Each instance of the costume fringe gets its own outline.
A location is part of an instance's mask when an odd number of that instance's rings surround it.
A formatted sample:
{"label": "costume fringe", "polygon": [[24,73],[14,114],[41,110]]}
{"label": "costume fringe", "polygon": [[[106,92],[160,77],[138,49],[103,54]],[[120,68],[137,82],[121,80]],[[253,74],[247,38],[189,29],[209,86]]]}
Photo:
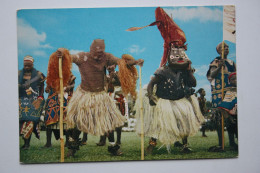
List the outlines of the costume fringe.
{"label": "costume fringe", "polygon": [[[150,129],[150,125],[152,122],[154,118],[154,114],[155,106],[150,106],[148,97],[146,96],[147,92],[147,90],[146,89],[142,89],[143,107],[144,130],[144,134],[147,135],[149,133]],[[140,114],[141,116],[140,109],[140,99],[139,95],[138,95],[134,108],[134,109],[136,112],[136,124],[135,129],[137,134],[141,134],[141,119]]]}
{"label": "costume fringe", "polygon": [[125,97],[130,93],[133,98],[135,101],[137,93],[136,92],[136,82],[138,78],[138,73],[136,68],[133,64],[132,66],[127,65],[126,60],[134,60],[134,59],[131,55],[126,54],[122,55],[122,60],[121,58],[118,62],[119,69],[118,74],[118,76],[120,80],[121,87]]}
{"label": "costume fringe", "polygon": [[100,136],[105,134],[106,132],[114,130],[116,127],[120,127],[124,125],[125,119],[121,114],[119,110],[116,106],[113,100],[105,91],[99,92],[89,92],[85,91],[79,86],[76,91],[73,95],[67,107],[67,128],[74,128],[75,126],[81,131],[94,135]]}
{"label": "costume fringe", "polygon": [[[53,92],[60,92],[60,87],[59,68],[59,59],[56,52],[54,52],[50,57],[49,59],[47,75],[46,81],[47,87],[51,88],[55,91]],[[69,51],[68,50],[63,48],[62,50],[64,55],[62,61],[62,66],[63,84],[65,86],[67,86],[71,78],[71,74],[72,62]]]}
{"label": "costume fringe", "polygon": [[[168,145],[173,144],[174,142],[186,137],[195,135],[198,132],[201,125],[204,121],[204,117],[201,113],[198,101],[196,97],[193,94],[189,99],[185,98],[180,99],[175,101],[163,99],[159,99],[156,106],[149,106],[149,99],[146,97],[143,98],[144,114],[144,132],[145,136],[147,136],[155,138],[162,142],[163,144]],[[138,115],[137,120],[136,132],[140,135],[140,123],[139,112],[141,111],[136,110]]]}

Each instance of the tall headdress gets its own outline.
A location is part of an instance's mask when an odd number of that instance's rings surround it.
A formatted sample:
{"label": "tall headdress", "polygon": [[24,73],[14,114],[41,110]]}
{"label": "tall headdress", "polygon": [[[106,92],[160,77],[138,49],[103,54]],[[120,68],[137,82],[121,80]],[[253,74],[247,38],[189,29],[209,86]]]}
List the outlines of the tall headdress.
{"label": "tall headdress", "polygon": [[128,29],[127,31],[133,31],[141,29],[146,27],[151,26],[157,25],[158,28],[164,40],[164,51],[163,56],[161,60],[160,67],[166,64],[167,60],[167,56],[170,46],[170,45],[172,42],[175,47],[182,47],[186,49],[187,49],[186,45],[184,45],[186,41],[186,38],[184,33],[180,28],[168,15],[162,8],[158,7],[155,11],[155,15],[156,21],[152,23],[149,25],[142,27],[133,27]]}

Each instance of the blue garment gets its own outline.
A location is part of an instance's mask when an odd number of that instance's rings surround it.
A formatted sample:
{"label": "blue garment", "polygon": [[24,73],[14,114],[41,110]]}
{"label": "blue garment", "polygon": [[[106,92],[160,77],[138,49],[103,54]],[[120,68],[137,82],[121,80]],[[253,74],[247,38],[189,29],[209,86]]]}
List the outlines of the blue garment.
{"label": "blue garment", "polygon": [[45,76],[40,72],[33,68],[31,72],[31,76],[29,88],[30,86],[33,90],[30,95],[27,95],[26,90],[27,88],[22,87],[22,86],[27,80],[24,79],[24,69],[23,69],[19,71],[18,82],[20,86],[19,89],[19,120],[22,121],[34,121],[35,123],[39,121],[40,119],[41,113],[43,109],[44,104],[44,100],[42,100],[42,101],[39,108],[37,109],[34,107],[32,103],[37,100],[38,96],[40,96],[40,87],[44,87],[43,81],[44,81]]}
{"label": "blue garment", "polygon": [[231,88],[231,90],[226,92],[225,96],[222,102],[221,103],[220,105],[219,103],[219,108],[226,110],[229,114],[233,115],[237,115],[237,95],[236,88]]}
{"label": "blue garment", "polygon": [[28,97],[21,97],[19,100],[19,120],[22,121],[35,121],[33,122],[38,123],[40,119],[40,118],[43,108],[45,102],[43,99],[42,101],[39,108],[37,109],[32,105],[33,101],[37,100],[38,95],[33,93],[32,94],[32,95]]}
{"label": "blue garment", "polygon": [[[208,79],[211,83],[212,101],[212,106],[213,108],[217,108],[221,102],[222,100],[222,69],[220,73],[218,73],[217,77],[213,79],[211,79],[210,74],[210,70],[212,66],[218,67],[218,60],[222,59],[220,58],[222,57],[217,57],[211,62],[210,67],[207,73],[207,77]],[[231,60],[227,59],[225,62],[224,79],[224,95],[230,88],[231,87],[228,80],[228,77],[230,73],[236,72],[236,68],[235,63]]]}

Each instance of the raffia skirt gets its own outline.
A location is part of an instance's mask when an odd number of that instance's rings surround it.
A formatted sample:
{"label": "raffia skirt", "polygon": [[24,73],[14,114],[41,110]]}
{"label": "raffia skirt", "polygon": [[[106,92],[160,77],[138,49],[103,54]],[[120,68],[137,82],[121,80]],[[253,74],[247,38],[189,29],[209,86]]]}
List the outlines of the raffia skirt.
{"label": "raffia skirt", "polygon": [[120,127],[125,123],[125,118],[121,114],[119,110],[113,100],[105,91],[99,92],[89,92],[84,90],[79,86],[73,95],[67,107],[67,128],[73,128],[76,126],[79,130],[90,134],[99,136],[105,134],[106,132],[114,130],[116,127]]}
{"label": "raffia skirt", "polygon": [[[144,114],[144,135],[158,139],[162,143],[166,145],[172,144],[176,141],[186,137],[195,135],[199,130],[201,125],[205,120],[200,110],[199,103],[196,97],[192,95],[189,101],[186,97],[178,100],[173,100],[159,99],[156,106],[149,106],[149,99],[145,96],[143,100]],[[139,113],[140,111],[136,110],[137,112],[137,121],[136,132],[141,135],[141,123]]]}

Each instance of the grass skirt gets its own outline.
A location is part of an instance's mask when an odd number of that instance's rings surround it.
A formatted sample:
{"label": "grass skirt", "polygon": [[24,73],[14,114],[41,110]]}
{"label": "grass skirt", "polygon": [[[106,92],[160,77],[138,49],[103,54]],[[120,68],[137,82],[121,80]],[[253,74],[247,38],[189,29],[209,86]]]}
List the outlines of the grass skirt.
{"label": "grass skirt", "polygon": [[[159,99],[156,106],[149,106],[149,100],[147,97],[143,97],[144,117],[144,135],[158,139],[161,142],[166,145],[172,144],[176,141],[186,137],[195,135],[198,132],[201,125],[204,121],[204,117],[201,113],[198,101],[196,97],[192,95],[189,100],[187,98],[183,98],[175,101],[163,99]],[[140,112],[137,107],[137,122],[136,131],[139,135],[141,133]]]}
{"label": "grass skirt", "polygon": [[106,132],[114,130],[116,127],[120,127],[124,125],[125,119],[121,114],[119,110],[116,106],[113,100],[105,91],[99,92],[89,92],[84,90],[79,86],[73,95],[67,107],[67,124],[68,128],[73,128],[76,126],[79,130],[90,134],[99,136],[105,134]]}
{"label": "grass skirt", "polygon": [[[150,123],[151,125],[154,118],[154,114],[155,106],[150,106],[148,97],[146,96],[147,92],[147,91],[146,89],[142,89],[143,111],[144,132],[145,136],[150,136],[148,135],[151,129],[149,128],[151,128]],[[141,125],[140,108],[141,104],[140,102],[140,98],[138,94],[134,108],[134,109],[136,112],[136,122],[135,129],[137,134],[141,134]]]}

